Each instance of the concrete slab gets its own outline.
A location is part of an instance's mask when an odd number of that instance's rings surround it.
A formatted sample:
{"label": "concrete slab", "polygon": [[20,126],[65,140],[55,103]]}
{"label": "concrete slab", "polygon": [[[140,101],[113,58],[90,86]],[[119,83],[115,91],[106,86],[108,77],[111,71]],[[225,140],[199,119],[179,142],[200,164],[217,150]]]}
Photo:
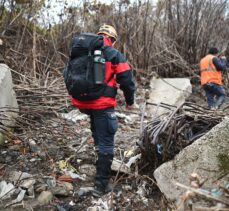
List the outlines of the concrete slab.
{"label": "concrete slab", "polygon": [[212,187],[212,183],[222,176],[222,172],[228,172],[229,152],[229,146],[228,142],[229,138],[229,118],[226,118],[224,121],[217,125],[211,130],[206,134],[189,146],[183,149],[173,160],[163,164],[155,170],[154,174],[157,184],[160,189],[170,201],[174,201],[178,203],[180,199],[180,197],[186,190],[179,187],[175,185],[175,182],[190,186],[189,176],[194,172],[200,175],[203,179],[207,179],[204,184],[205,187]]}
{"label": "concrete slab", "polygon": [[[165,103],[171,105],[177,106],[184,102],[187,97],[192,93],[192,86],[189,79],[187,78],[167,78],[163,79],[153,79],[150,84],[151,89],[150,89],[148,102],[156,104]],[[169,111],[169,110],[164,108],[150,105],[148,105],[146,110],[148,115],[151,116],[159,116]]]}
{"label": "concrete slab", "polygon": [[[18,109],[18,104],[16,98],[15,91],[14,93],[12,79],[10,68],[5,64],[1,64],[0,62],[0,122],[5,125],[8,126],[12,126],[14,123],[14,119],[17,115]],[[1,133],[1,129],[0,131]]]}

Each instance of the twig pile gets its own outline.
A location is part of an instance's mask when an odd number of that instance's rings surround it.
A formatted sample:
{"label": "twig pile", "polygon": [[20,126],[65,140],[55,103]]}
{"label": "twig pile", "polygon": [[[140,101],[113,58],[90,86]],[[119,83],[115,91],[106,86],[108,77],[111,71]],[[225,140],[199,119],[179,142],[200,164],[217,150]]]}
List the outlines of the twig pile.
{"label": "twig pile", "polygon": [[28,130],[35,127],[44,120],[43,116],[58,116],[58,113],[63,112],[69,108],[70,104],[70,99],[63,81],[63,77],[57,77],[55,78],[49,79],[41,85],[35,81],[30,80],[30,83],[24,82],[26,83],[15,84],[14,87],[16,94],[17,101],[19,105],[19,109],[12,108],[8,107],[0,108],[0,131],[7,135],[12,135],[5,127],[9,128],[13,126],[8,125],[8,122],[12,121],[12,117],[8,117],[5,113],[18,113],[13,116],[17,117],[13,120],[15,124],[14,124],[13,128],[20,131]]}
{"label": "twig pile", "polygon": [[17,99],[19,104],[21,108],[21,112],[26,112],[26,110],[36,110],[42,113],[44,113],[51,110],[52,111],[57,111],[61,110],[65,105],[66,107],[69,101],[69,96],[60,77],[56,82],[48,86],[24,85],[20,84],[15,86],[15,90],[17,94]]}
{"label": "twig pile", "polygon": [[172,110],[171,113],[164,118],[156,118],[149,122],[145,128],[143,132],[139,143],[142,153],[142,159],[144,163],[150,163],[150,167],[154,170],[161,164],[167,161],[172,159],[176,154],[209,131],[212,128],[216,125],[221,122],[225,115],[225,113],[218,111],[212,111],[195,104],[187,102],[182,105]]}

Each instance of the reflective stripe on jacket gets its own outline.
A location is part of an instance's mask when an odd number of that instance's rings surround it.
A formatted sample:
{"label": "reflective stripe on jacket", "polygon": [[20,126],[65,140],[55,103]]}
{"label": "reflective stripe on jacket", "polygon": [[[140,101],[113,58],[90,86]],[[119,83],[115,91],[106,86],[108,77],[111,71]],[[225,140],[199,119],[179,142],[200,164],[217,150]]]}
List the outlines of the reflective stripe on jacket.
{"label": "reflective stripe on jacket", "polygon": [[[112,47],[111,46],[112,44],[109,38],[104,37],[104,45],[109,46],[110,46],[110,47],[104,50],[104,56],[106,61],[105,64],[105,82],[108,86],[113,87],[117,87],[117,81],[120,85],[120,88],[124,93],[125,98],[128,105],[132,105],[134,101],[134,92],[135,88],[132,76],[132,71],[129,65],[126,60],[120,52],[116,49]],[[102,109],[116,106],[116,101],[115,97],[108,97],[102,96],[97,99],[94,100],[82,101],[72,98],[72,104],[76,107],[80,109]]]}
{"label": "reflective stripe on jacket", "polygon": [[221,71],[217,71],[217,70],[214,64],[213,63],[213,59],[215,56],[210,54],[208,55],[206,55],[202,60],[201,58],[200,65],[200,71],[201,81],[201,85],[203,85],[207,83],[215,83],[221,85],[222,83],[222,76]]}

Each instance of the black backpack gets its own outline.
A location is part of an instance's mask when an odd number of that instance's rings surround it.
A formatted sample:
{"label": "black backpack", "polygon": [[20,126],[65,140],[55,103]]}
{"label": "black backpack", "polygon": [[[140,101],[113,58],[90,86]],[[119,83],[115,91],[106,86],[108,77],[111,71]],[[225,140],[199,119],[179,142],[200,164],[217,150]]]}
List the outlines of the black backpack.
{"label": "black backpack", "polygon": [[105,96],[114,97],[116,94],[116,89],[109,87],[105,84],[95,84],[94,82],[93,54],[95,50],[100,50],[103,52],[108,46],[104,47],[103,42],[103,38],[102,36],[90,33],[81,33],[80,35],[76,36],[72,39],[71,45],[70,58],[64,70],[64,80],[69,94],[74,98],[82,101],[87,100],[93,100],[98,98],[101,96]]}

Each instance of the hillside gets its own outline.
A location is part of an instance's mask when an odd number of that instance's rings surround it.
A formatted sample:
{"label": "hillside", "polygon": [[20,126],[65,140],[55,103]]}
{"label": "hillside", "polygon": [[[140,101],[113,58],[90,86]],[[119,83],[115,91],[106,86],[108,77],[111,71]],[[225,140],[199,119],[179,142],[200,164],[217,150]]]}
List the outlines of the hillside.
{"label": "hillside", "polygon": [[[228,1],[215,0],[209,1],[161,0],[153,3],[149,1],[114,1],[109,4],[105,4],[98,1],[82,1],[82,6],[77,5],[69,7],[66,0],[63,14],[58,16],[60,20],[58,24],[51,24],[45,27],[40,24],[40,12],[44,9],[52,6],[43,1],[18,1],[0,0],[0,39],[4,42],[0,46],[0,59],[11,68],[13,87],[19,107],[19,111],[13,128],[5,131],[1,123],[0,128],[0,155],[0,198],[5,200],[0,206],[0,210],[96,210],[96,205],[98,210],[179,210],[176,204],[166,198],[165,194],[161,192],[153,175],[154,171],[162,164],[173,159],[183,149],[191,144],[214,127],[228,117],[229,108],[227,101],[219,111],[212,111],[207,108],[207,102],[200,85],[199,70],[199,61],[207,52],[210,47],[217,47],[220,51],[220,56],[228,56],[227,52],[229,28]],[[117,161],[117,167],[112,172],[112,181],[115,187],[114,194],[108,194],[99,200],[84,194],[88,187],[93,185],[93,181],[97,156],[94,149],[94,142],[91,135],[89,118],[72,106],[64,83],[63,70],[69,58],[71,37],[82,32],[89,32],[96,33],[99,27],[103,23],[111,24],[117,29],[118,41],[115,46],[127,59],[132,69],[136,85],[135,101],[136,109],[129,111],[125,109],[125,103],[122,92],[118,92],[116,112],[118,117],[119,125],[118,131],[115,137],[115,157]],[[161,105],[174,112],[164,121],[159,121],[151,114],[143,112],[142,108],[149,100],[149,93],[154,91],[150,87],[151,80],[156,78],[160,79],[171,78],[185,78],[191,80],[192,92],[179,109],[165,103]],[[197,210],[190,205],[197,201],[204,210],[228,210],[228,157],[222,157],[222,176],[214,181],[222,189],[210,197],[206,191],[192,199],[193,194],[183,197],[184,210]],[[205,188],[205,183],[199,174],[193,180],[200,180],[197,187],[184,187],[193,193]],[[223,76],[223,82],[228,99],[229,71],[224,71]],[[159,145],[152,145],[152,136],[159,139]],[[12,195],[3,190],[10,190],[10,182],[14,183]],[[2,114],[0,107],[0,123],[8,118]],[[123,163],[130,165],[125,170]],[[148,106],[158,107],[159,105],[148,104]],[[164,123],[163,132],[159,129]],[[11,113],[13,108],[7,108]],[[141,153],[141,159],[137,157]],[[9,199],[4,197],[10,195]],[[158,146],[163,147],[158,150]]]}

